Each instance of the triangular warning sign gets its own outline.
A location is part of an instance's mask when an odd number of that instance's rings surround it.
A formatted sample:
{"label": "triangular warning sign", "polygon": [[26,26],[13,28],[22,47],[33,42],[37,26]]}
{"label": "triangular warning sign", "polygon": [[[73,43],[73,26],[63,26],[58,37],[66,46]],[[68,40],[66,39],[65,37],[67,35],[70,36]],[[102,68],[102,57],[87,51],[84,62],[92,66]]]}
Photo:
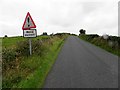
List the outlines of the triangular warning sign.
{"label": "triangular warning sign", "polygon": [[27,30],[31,28],[36,28],[36,26],[29,12],[28,12],[25,19],[22,29],[25,30]]}

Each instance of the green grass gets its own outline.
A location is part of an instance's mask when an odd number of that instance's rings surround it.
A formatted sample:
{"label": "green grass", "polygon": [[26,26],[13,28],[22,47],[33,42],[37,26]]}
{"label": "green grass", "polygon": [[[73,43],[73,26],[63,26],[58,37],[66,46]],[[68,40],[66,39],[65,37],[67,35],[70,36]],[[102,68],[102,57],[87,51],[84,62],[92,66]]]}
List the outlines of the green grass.
{"label": "green grass", "polygon": [[115,47],[114,48],[110,47],[107,40],[101,39],[99,37],[97,38],[90,38],[89,40],[89,36],[85,35],[82,35],[78,37],[81,38],[81,39],[89,42],[94,45],[99,47],[109,52],[118,56],[120,56],[120,49]]}
{"label": "green grass", "polygon": [[[3,49],[4,47],[8,47],[7,48],[16,46],[17,42],[23,41],[29,39],[27,38],[26,38],[18,36],[19,37],[6,37],[2,38],[2,45]],[[48,36],[39,36],[35,38],[31,38],[34,40],[45,38],[48,38]]]}
{"label": "green grass", "polygon": [[27,38],[19,37],[5,37],[7,38],[3,38],[2,41],[2,47],[11,47],[15,46],[17,42],[21,41],[26,39]]}
{"label": "green grass", "polygon": [[[46,77],[48,73],[53,65],[57,57],[66,37],[62,37],[60,38],[56,36],[53,37],[49,39],[44,44],[46,48],[44,49],[46,49],[42,55],[42,56],[37,55],[33,54],[32,56],[23,56],[18,58],[18,60],[13,60],[10,62],[8,63],[15,65],[15,68],[8,68],[4,71],[3,76],[3,88],[42,88],[43,85]],[[16,38],[19,38],[19,40],[23,40],[25,39],[21,37],[17,37],[15,38],[16,37],[12,38],[7,38],[3,39],[3,45],[10,48],[12,44],[12,46],[15,46],[16,44],[18,39]],[[35,40],[44,38],[48,38],[48,36],[39,36],[39,37],[32,39]],[[54,44],[49,44],[50,42],[51,40],[53,43]],[[14,43],[11,43],[12,42]]]}
{"label": "green grass", "polygon": [[[31,62],[29,62],[30,64],[29,65],[32,66],[33,69],[36,64],[36,61],[38,61],[38,65],[40,66],[35,70],[36,71],[30,74],[27,78],[27,79],[21,82],[20,82],[20,84],[17,86],[21,88],[27,88],[28,86],[29,88],[42,88],[43,84],[44,84],[44,81],[46,77],[52,66],[54,63],[60,50],[61,46],[63,44],[63,41],[60,40],[60,41],[55,42],[55,44],[54,44],[55,45],[50,48],[50,51],[48,51],[47,55],[43,56],[43,57],[37,57],[37,56],[34,56],[34,58],[32,57],[31,59],[34,59],[31,61],[36,60],[35,62],[33,62],[31,63]],[[58,45],[61,44],[60,47],[58,48]],[[32,63],[35,64],[35,65],[31,65]],[[40,60],[42,61],[39,63]],[[57,49],[58,48],[58,49]],[[56,49],[57,49],[57,50]],[[30,59],[29,60],[30,60]],[[39,61],[38,60],[39,60]]]}

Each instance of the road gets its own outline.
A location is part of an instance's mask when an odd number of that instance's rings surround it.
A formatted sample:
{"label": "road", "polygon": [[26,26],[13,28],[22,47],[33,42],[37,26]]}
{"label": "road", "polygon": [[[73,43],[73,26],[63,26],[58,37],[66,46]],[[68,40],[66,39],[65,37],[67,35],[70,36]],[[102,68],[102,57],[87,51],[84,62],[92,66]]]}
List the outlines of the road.
{"label": "road", "polygon": [[118,58],[117,56],[107,52],[107,51],[104,50],[89,43],[82,40],[75,36],[71,36],[66,39],[65,43],[62,48],[55,63],[52,68],[52,69],[49,73],[45,81],[44,88],[117,88],[118,86]]}

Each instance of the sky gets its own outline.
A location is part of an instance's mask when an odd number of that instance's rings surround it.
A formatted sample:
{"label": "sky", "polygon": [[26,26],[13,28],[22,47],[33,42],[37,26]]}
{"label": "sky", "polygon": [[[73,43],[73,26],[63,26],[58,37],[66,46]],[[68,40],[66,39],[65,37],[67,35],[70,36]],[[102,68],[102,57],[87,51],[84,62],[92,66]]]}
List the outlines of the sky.
{"label": "sky", "polygon": [[23,32],[22,28],[27,12],[30,12],[30,14],[36,25],[37,33],[39,35],[40,35],[44,32],[46,32],[49,34],[54,33],[60,33],[64,32],[71,33],[79,35],[79,30],[82,29],[86,30],[86,33],[89,34],[97,34],[101,35],[106,34],[116,36],[118,36],[118,1],[120,0],[0,0],[0,37],[3,37],[4,35],[13,36],[23,36]]}

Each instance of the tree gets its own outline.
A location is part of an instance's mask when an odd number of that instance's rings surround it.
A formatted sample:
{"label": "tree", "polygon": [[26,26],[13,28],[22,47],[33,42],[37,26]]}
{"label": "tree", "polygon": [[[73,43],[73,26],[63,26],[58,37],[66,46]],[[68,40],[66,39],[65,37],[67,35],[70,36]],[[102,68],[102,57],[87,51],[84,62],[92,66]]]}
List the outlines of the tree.
{"label": "tree", "polygon": [[86,31],[84,29],[80,29],[79,33],[80,31],[80,34],[85,34]]}
{"label": "tree", "polygon": [[47,32],[43,32],[43,35],[47,35]]}
{"label": "tree", "polygon": [[4,37],[8,37],[6,34]]}

